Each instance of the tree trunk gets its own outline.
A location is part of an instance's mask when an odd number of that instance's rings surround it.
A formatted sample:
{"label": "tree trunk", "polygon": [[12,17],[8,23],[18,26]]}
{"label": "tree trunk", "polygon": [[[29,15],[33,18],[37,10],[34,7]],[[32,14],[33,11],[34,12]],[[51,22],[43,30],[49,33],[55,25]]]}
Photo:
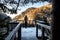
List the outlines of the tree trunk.
{"label": "tree trunk", "polygon": [[60,0],[53,0],[52,3],[53,6],[51,7],[53,8],[52,12],[53,16],[53,18],[52,22],[53,20],[52,25],[52,40],[60,40],[60,33],[59,28],[60,30],[59,26],[60,28],[60,1],[59,3]]}
{"label": "tree trunk", "polygon": [[16,10],[17,10],[19,6],[20,0],[18,0],[18,2]]}

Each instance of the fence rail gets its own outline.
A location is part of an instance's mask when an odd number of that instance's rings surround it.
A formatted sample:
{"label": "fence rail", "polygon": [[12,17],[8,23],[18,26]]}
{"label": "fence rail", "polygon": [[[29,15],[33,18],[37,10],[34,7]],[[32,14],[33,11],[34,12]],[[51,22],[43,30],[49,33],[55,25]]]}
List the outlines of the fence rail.
{"label": "fence rail", "polygon": [[[20,22],[8,35],[5,39],[6,40],[13,40],[16,35],[17,31],[19,35],[21,32]],[[18,39],[22,38],[18,36]],[[19,32],[19,30],[20,30],[20,31]],[[20,34],[20,36],[21,36],[21,35]]]}
{"label": "fence rail", "polygon": [[[50,26],[40,23],[40,21],[36,21],[36,34],[37,38],[39,38],[43,40],[47,40],[47,39],[51,40],[51,26]],[[41,29],[42,33],[42,36],[40,36],[42,37],[38,36],[38,29]],[[45,35],[46,33],[46,37]]]}
{"label": "fence rail", "polygon": [[51,30],[51,26],[46,25],[39,23],[35,23],[38,25],[45,28],[46,29]]}
{"label": "fence rail", "polygon": [[[29,21],[33,22],[33,26],[34,24],[36,28],[36,37],[41,39],[44,40],[51,39],[50,36],[51,38],[50,34],[51,36],[51,26],[50,26],[43,24],[42,23],[42,22],[45,23],[42,21],[29,20]],[[13,24],[13,27],[15,23],[16,24],[18,25],[14,27],[16,28],[12,28],[14,29],[10,32],[9,33],[7,37],[5,37],[5,40],[14,40],[16,37],[16,33],[18,33],[18,37],[17,40],[21,40],[21,23],[20,22],[18,23],[13,22],[8,24],[12,24],[11,27]],[[38,29],[41,29],[42,32],[42,36],[40,38],[38,35]],[[21,20],[19,21],[23,21],[25,20]],[[47,36],[45,36],[46,33]],[[40,23],[40,22],[41,22],[41,23]]]}

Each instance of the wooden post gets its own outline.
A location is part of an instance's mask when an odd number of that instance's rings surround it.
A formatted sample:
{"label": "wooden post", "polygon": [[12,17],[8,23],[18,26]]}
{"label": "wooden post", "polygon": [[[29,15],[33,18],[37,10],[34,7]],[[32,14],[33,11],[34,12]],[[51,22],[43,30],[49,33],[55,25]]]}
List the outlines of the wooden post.
{"label": "wooden post", "polygon": [[41,29],[39,27],[41,26],[37,25],[36,26],[36,37],[39,39],[41,39],[41,36],[38,35],[38,29]]}
{"label": "wooden post", "polygon": [[16,35],[16,33],[14,39],[15,40],[17,40]]}
{"label": "wooden post", "polygon": [[53,20],[52,25],[53,23],[52,28],[52,40],[60,40],[60,30],[59,32],[60,26],[60,0],[53,0],[52,4],[53,2],[52,7],[53,10],[52,11],[53,17],[52,20],[53,18],[52,22]]}
{"label": "wooden post", "polygon": [[21,25],[18,31],[18,40],[21,40]]}
{"label": "wooden post", "polygon": [[36,24],[36,36],[38,39],[38,26]]}
{"label": "wooden post", "polygon": [[45,29],[46,28],[42,27],[42,40],[45,40],[44,33]]}

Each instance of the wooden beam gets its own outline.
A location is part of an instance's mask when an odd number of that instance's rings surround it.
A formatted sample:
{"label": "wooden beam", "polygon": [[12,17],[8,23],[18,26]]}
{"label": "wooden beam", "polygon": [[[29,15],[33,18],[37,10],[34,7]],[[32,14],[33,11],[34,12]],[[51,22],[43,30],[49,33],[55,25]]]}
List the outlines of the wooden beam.
{"label": "wooden beam", "polygon": [[11,40],[14,35],[14,33],[15,35],[18,30],[19,30],[20,26],[20,22],[8,35],[5,39],[6,40]]}
{"label": "wooden beam", "polygon": [[49,30],[50,32],[51,30],[51,26],[46,25],[39,23],[35,23],[42,27],[44,27],[44,28]]}

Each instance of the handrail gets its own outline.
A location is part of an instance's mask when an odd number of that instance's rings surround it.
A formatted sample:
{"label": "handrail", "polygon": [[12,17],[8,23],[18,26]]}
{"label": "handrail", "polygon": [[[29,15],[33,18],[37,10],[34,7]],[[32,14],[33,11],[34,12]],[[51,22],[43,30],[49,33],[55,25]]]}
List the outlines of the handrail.
{"label": "handrail", "polygon": [[51,30],[51,26],[46,25],[39,23],[35,23],[42,27],[47,28],[45,29]]}
{"label": "handrail", "polygon": [[49,30],[51,30],[51,26],[49,26],[41,23],[46,23],[43,21],[36,20],[36,24]]}
{"label": "handrail", "polygon": [[35,20],[40,23],[46,23],[43,21]]}
{"label": "handrail", "polygon": [[[36,26],[36,34],[37,38],[41,38],[43,40],[52,39],[49,37],[51,37],[50,33],[51,35],[51,26],[50,26],[43,24],[41,23],[43,22],[37,21],[35,22]],[[40,37],[38,36],[38,32],[39,26],[42,32],[42,37]],[[45,36],[46,33],[47,36]]]}
{"label": "handrail", "polygon": [[11,40],[11,39],[15,33],[19,30],[20,26],[20,22],[9,34],[5,39],[6,40]]}

